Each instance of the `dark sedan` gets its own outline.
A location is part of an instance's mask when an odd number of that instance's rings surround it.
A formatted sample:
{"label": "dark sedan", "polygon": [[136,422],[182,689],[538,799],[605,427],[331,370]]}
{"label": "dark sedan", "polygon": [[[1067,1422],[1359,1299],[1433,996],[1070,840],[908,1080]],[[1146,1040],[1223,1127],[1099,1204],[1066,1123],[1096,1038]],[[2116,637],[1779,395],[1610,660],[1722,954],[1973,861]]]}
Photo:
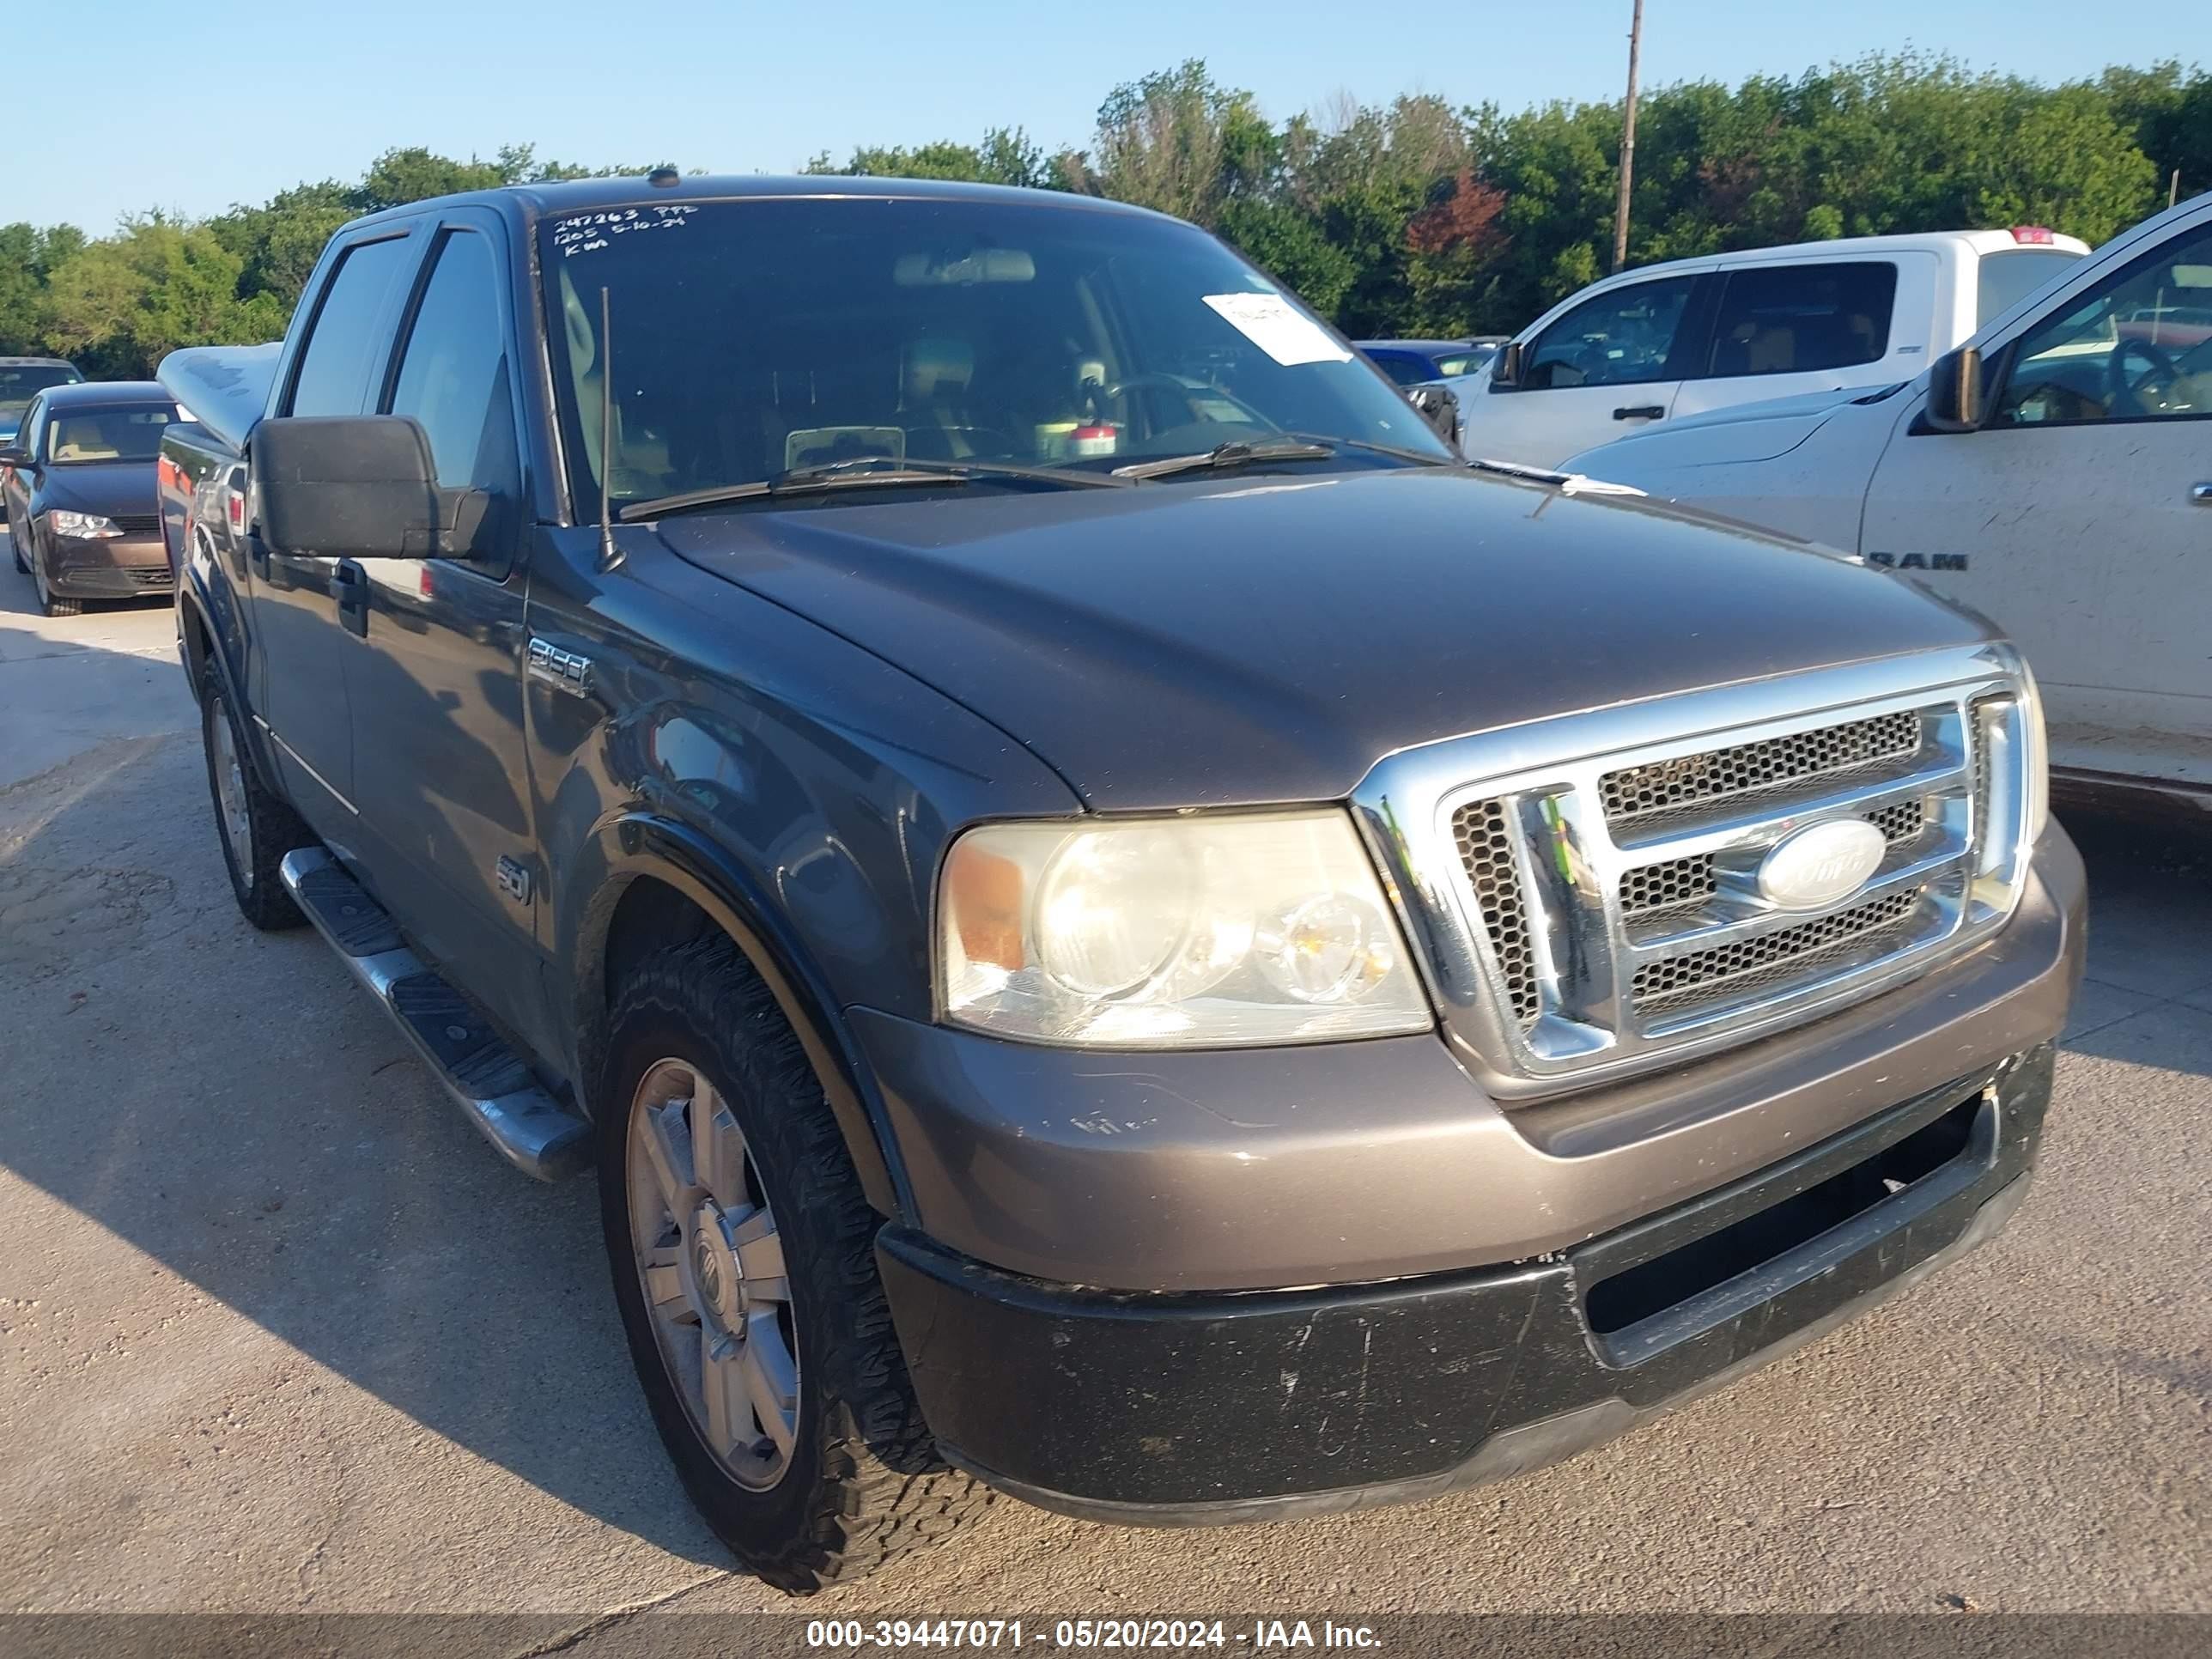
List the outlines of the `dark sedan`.
{"label": "dark sedan", "polygon": [[172,592],[174,580],[159,526],[155,468],[162,430],[181,416],[175,401],[153,382],[92,382],[46,387],[33,398],[14,443],[0,450],[6,514],[16,568],[32,576],[42,608],[48,616],[75,615],[86,598],[126,598]]}

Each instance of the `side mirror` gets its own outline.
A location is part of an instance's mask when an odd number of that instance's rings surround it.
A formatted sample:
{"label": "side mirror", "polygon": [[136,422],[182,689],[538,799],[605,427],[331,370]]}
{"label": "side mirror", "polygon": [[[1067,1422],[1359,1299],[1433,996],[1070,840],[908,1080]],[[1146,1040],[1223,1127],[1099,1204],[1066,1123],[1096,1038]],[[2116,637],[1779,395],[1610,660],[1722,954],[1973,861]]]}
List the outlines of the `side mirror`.
{"label": "side mirror", "polygon": [[1978,429],[1984,417],[1983,367],[1979,349],[1965,345],[1941,356],[1930,366],[1929,395],[1921,417],[1929,429],[1941,433],[1967,433]]}
{"label": "side mirror", "polygon": [[272,546],[287,551],[351,558],[433,557],[446,550],[453,527],[447,517],[452,501],[439,491],[427,437],[413,418],[392,416],[276,418],[258,424],[251,441],[259,499],[261,534]]}
{"label": "side mirror", "polygon": [[1407,388],[1406,394],[1409,402],[1440,436],[1455,447],[1458,443],[1460,423],[1460,407],[1456,396],[1449,386],[1435,383],[1424,383]]}
{"label": "side mirror", "polygon": [[0,447],[0,466],[27,468],[34,465],[27,450],[17,445],[9,445]]}
{"label": "side mirror", "polygon": [[1491,380],[1494,386],[1516,387],[1522,384],[1524,366],[1525,347],[1522,342],[1515,339],[1501,346],[1492,358]]}

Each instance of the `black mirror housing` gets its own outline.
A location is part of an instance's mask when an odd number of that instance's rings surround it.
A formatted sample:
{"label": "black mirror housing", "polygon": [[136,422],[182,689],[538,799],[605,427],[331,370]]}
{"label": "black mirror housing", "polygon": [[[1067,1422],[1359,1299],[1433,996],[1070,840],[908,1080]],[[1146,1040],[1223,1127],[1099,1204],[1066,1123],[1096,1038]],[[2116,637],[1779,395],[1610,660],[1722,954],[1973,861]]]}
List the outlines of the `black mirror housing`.
{"label": "black mirror housing", "polygon": [[1456,396],[1449,387],[1438,383],[1423,383],[1407,388],[1406,394],[1408,400],[1432,428],[1449,443],[1457,446],[1460,427],[1460,406]]}
{"label": "black mirror housing", "polygon": [[407,416],[281,417],[260,422],[252,437],[262,536],[271,546],[288,552],[351,558],[433,557],[449,550],[451,494],[439,491],[428,440],[419,423]]}
{"label": "black mirror housing", "polygon": [[1491,380],[1493,386],[1504,387],[1517,387],[1522,384],[1524,368],[1525,348],[1522,342],[1513,340],[1501,346],[1492,357],[1491,367]]}
{"label": "black mirror housing", "polygon": [[1930,367],[1929,392],[1921,419],[1928,429],[1940,433],[1966,433],[1978,429],[1984,418],[1983,361],[1978,347],[1961,346],[1937,359]]}
{"label": "black mirror housing", "polygon": [[28,452],[18,445],[0,446],[0,465],[27,468],[33,465]]}

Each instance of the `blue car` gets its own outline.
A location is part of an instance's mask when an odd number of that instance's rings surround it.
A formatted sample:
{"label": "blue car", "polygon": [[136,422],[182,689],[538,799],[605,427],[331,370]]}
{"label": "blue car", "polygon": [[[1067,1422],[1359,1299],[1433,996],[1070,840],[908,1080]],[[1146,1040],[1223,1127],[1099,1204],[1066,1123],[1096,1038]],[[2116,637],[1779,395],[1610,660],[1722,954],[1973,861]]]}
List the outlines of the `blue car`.
{"label": "blue car", "polygon": [[1506,337],[1489,336],[1455,339],[1374,340],[1354,342],[1356,348],[1401,387],[1480,372]]}

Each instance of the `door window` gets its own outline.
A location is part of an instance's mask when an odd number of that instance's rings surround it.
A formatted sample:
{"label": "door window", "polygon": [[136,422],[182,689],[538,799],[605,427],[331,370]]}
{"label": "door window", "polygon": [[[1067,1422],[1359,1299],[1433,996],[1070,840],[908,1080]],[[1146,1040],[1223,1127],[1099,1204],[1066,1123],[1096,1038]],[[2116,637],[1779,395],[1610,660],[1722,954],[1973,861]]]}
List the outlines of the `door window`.
{"label": "door window", "polygon": [[416,419],[428,438],[438,483],[442,489],[482,492],[486,511],[475,540],[483,555],[469,562],[504,572],[509,549],[501,529],[520,495],[520,468],[504,320],[499,298],[500,269],[489,240],[472,230],[452,230],[443,236],[407,334],[388,412]]}
{"label": "door window", "polygon": [[1701,379],[1824,371],[1877,362],[1887,351],[1898,277],[1896,264],[1884,260],[1811,264],[1790,264],[1727,271],[1708,357]]}
{"label": "door window", "polygon": [[385,337],[380,326],[391,291],[404,266],[408,239],[403,235],[356,245],[346,250],[324,291],[295,377],[288,412],[295,416],[342,416],[360,414],[368,402],[373,374],[383,360],[380,349]]}
{"label": "door window", "polygon": [[2020,338],[2005,386],[1994,400],[1987,426],[2000,426],[2184,418],[2212,414],[2212,225],[2201,225],[2156,247],[2045,319]]}
{"label": "door window", "polygon": [[1668,370],[1695,278],[1685,276],[1634,284],[1595,296],[1553,323],[1538,339],[1522,378],[1525,390],[1639,383],[1676,378]]}

